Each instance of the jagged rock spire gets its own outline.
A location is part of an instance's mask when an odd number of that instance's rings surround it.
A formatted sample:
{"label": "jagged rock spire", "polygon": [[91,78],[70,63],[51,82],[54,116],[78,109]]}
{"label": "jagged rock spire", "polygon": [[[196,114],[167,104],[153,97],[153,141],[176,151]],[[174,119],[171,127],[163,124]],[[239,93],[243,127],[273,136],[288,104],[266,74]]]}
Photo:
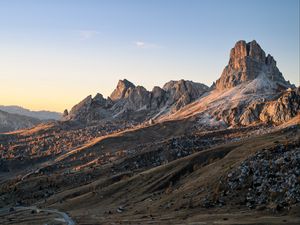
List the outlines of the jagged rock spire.
{"label": "jagged rock spire", "polygon": [[271,55],[266,55],[264,51],[256,41],[254,40],[248,43],[243,40],[236,42],[235,46],[231,49],[229,63],[224,69],[220,78],[216,82],[216,88],[221,90],[233,87],[247,81],[253,80],[261,75],[265,75],[269,79],[275,82],[279,86],[286,88],[290,86],[290,83],[285,80],[276,65],[276,61],[274,59]]}
{"label": "jagged rock spire", "polygon": [[164,113],[173,112],[173,110],[177,110],[197,99],[205,92],[209,89],[206,85],[183,80],[175,81],[171,81],[165,84],[163,88],[158,87],[154,87],[152,91],[147,91],[143,86],[136,86],[127,80],[125,79],[119,81],[116,88],[111,95],[106,100],[101,94],[97,93],[95,97],[89,96],[73,107],[69,113],[65,113],[63,120],[75,120],[83,122],[90,122],[110,118],[112,119],[117,118],[126,118],[127,120],[140,121],[148,120],[149,118],[156,117]]}
{"label": "jagged rock spire", "polygon": [[110,96],[111,100],[114,101],[118,100],[122,98],[124,98],[125,95],[128,89],[133,88],[131,89],[135,88],[135,85],[126,79],[122,80],[119,80],[119,81],[116,88],[112,93]]}

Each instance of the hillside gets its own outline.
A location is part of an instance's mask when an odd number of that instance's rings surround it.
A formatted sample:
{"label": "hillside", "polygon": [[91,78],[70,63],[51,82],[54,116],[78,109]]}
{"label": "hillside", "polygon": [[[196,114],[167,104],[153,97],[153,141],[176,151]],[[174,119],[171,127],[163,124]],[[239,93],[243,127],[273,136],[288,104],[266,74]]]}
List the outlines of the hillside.
{"label": "hillside", "polygon": [[[155,144],[150,146],[146,152],[142,151],[133,157],[125,157],[107,164],[90,164],[80,169],[70,171],[69,167],[78,169],[77,164],[71,164],[64,160],[60,167],[61,158],[49,167],[44,168],[15,183],[11,181],[9,186],[2,190],[1,196],[5,203],[18,200],[21,204],[30,205],[37,203],[40,208],[55,208],[61,211],[67,211],[79,224],[88,222],[93,223],[109,224],[113,222],[125,224],[134,221],[138,223],[144,223],[150,220],[161,224],[178,223],[185,221],[189,223],[204,221],[209,222],[224,223],[225,218],[227,224],[237,223],[242,224],[255,224],[259,221],[269,224],[280,224],[284,219],[290,224],[298,224],[297,204],[292,203],[292,211],[281,210],[280,214],[270,214],[276,205],[276,197],[263,204],[255,203],[254,208],[265,207],[264,211],[250,210],[248,204],[241,204],[242,194],[228,197],[222,197],[222,201],[217,199],[221,196],[232,176],[238,168],[250,159],[266,151],[276,151],[283,146],[287,152],[299,149],[300,127],[290,123],[289,127],[263,135],[241,130],[226,131],[227,138],[223,139],[224,132],[213,132],[213,136],[222,139],[216,146],[199,149],[195,153],[168,163],[165,162],[159,166],[153,166],[157,161]],[[134,136],[124,133],[118,141],[106,142],[104,138],[101,144],[109,146],[114,143],[113,149],[126,143],[134,143],[127,139]],[[173,148],[180,150],[185,143],[184,139],[175,139],[177,144]],[[198,134],[199,140],[204,140],[205,134]],[[39,202],[47,195],[45,203]],[[137,158],[139,163],[146,162],[136,167]],[[224,185],[220,186],[219,181],[223,181]],[[86,149],[98,149],[91,146]],[[263,192],[268,196],[272,192]],[[132,131],[142,133],[142,130]],[[158,147],[163,145],[157,142]],[[183,150],[189,150],[186,146]],[[278,195],[278,201],[282,198]],[[243,188],[239,191],[243,193]]]}
{"label": "hillside", "polygon": [[3,132],[7,132],[21,129],[25,128],[29,128],[34,126],[37,124],[41,123],[41,121],[35,118],[24,116],[20,116],[22,115],[8,113],[0,110],[0,133]]}

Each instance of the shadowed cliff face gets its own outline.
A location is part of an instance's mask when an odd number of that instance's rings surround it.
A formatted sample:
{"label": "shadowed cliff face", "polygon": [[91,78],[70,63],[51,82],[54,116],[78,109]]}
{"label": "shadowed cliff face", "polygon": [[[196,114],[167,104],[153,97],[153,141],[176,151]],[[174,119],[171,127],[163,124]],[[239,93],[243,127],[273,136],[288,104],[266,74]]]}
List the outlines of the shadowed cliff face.
{"label": "shadowed cliff face", "polygon": [[267,56],[258,43],[254,40],[248,43],[242,40],[237,42],[231,50],[230,55],[230,59],[228,65],[224,69],[220,78],[216,82],[216,88],[220,90],[231,88],[240,84],[244,82],[253,80],[259,76],[263,74],[269,79],[273,81],[277,84],[279,88],[286,88],[291,86],[289,82],[285,81],[285,80],[276,65],[276,62],[272,56],[268,54]]}

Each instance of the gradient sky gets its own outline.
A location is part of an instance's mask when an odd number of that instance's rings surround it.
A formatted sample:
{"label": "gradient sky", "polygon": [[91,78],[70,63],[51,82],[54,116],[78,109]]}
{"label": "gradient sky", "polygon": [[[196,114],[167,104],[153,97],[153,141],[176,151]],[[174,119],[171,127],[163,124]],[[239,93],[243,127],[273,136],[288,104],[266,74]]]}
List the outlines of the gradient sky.
{"label": "gradient sky", "polygon": [[209,85],[219,77],[224,67],[228,62],[230,50],[237,40],[243,39],[247,41],[256,40],[266,52],[274,56],[279,68],[287,80],[299,86],[299,0],[258,0],[254,1],[230,0],[183,0],[179,1],[173,0],[63,0],[0,0],[0,105],[20,105],[34,110],[43,109],[61,111],[72,106],[89,94],[95,95],[98,91],[106,96],[111,93],[119,79],[126,78],[136,84],[142,85],[151,90],[154,85],[161,86],[169,80],[185,79],[204,83]]}

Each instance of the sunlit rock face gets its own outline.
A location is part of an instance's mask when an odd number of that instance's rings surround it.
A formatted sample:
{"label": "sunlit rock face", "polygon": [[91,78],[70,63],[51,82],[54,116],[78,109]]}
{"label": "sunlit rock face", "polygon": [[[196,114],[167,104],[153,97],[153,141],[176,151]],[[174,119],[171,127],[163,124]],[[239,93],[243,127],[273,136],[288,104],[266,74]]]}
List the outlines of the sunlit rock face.
{"label": "sunlit rock face", "polygon": [[231,88],[240,84],[244,82],[253,80],[259,76],[263,74],[269,79],[275,82],[278,88],[285,89],[290,86],[290,83],[285,80],[276,65],[276,61],[274,59],[271,55],[266,55],[258,43],[254,40],[248,43],[242,40],[237,42],[231,50],[230,55],[230,59],[228,65],[224,69],[220,78],[216,82],[216,88],[220,90]]}
{"label": "sunlit rock face", "polygon": [[289,120],[296,116],[300,111],[300,87],[294,89],[290,89],[285,92],[275,101],[267,103],[265,107],[263,109],[260,115],[260,120],[266,122],[271,122],[276,124],[280,124],[281,123]]}
{"label": "sunlit rock face", "polygon": [[106,100],[101,94],[97,94],[95,97],[89,96],[73,107],[68,114],[65,112],[63,120],[74,120],[86,122],[98,121],[104,119],[124,119],[142,122],[159,116],[163,114],[173,112],[192,102],[198,98],[210,89],[206,85],[185,80],[173,81],[168,82],[162,88],[155,86],[151,92],[141,86],[137,86],[125,79],[119,81],[115,89],[110,96]]}
{"label": "sunlit rock face", "polygon": [[[299,113],[299,91],[296,90],[294,85],[285,80],[276,65],[276,62],[271,55],[266,55],[258,43],[254,41],[248,43],[239,40],[231,50],[228,64],[225,68],[221,76],[211,87],[208,93],[197,101],[189,106],[185,107],[178,112],[169,117],[173,119],[184,118],[191,116],[198,116],[199,127],[218,126],[216,127],[227,126],[246,126],[264,123],[279,124],[285,122],[294,117]],[[189,99],[187,95],[181,94],[179,103]],[[178,89],[177,93],[180,93],[181,87],[176,89]],[[193,94],[193,91],[188,92]]]}
{"label": "sunlit rock face", "polygon": [[125,97],[126,94],[129,89],[134,89],[135,87],[135,85],[129,81],[125,79],[123,80],[119,80],[119,81],[116,88],[112,93],[110,96],[110,97],[112,101],[116,101]]}
{"label": "sunlit rock face", "polygon": [[290,88],[283,92],[278,96],[269,101],[256,101],[251,104],[245,108],[244,112],[239,116],[239,121],[241,125],[249,125],[254,123],[261,122],[273,124],[277,125],[282,123],[288,121],[297,115],[300,111],[300,87],[292,89]]}
{"label": "sunlit rock face", "polygon": [[[150,120],[159,121],[166,119],[176,119],[185,118],[192,115],[204,115],[203,123],[210,123],[215,124],[215,121],[230,126],[246,126],[262,122],[278,124],[288,120],[295,116],[299,111],[299,92],[287,81],[286,81],[277,67],[274,58],[270,55],[266,55],[258,43],[254,41],[247,43],[244,41],[238,41],[230,53],[230,59],[221,76],[210,88],[203,84],[185,80],[171,81],[167,82],[163,87],[154,87],[152,91],[147,90],[141,86],[137,86],[125,79],[119,81],[115,89],[107,99],[98,93],[95,97],[89,96],[81,102],[73,107],[69,113],[64,116],[65,120],[77,120],[85,122],[99,121],[105,119],[111,120],[118,119],[124,121],[145,122]],[[286,90],[290,87],[290,91]],[[194,102],[197,104],[189,104]]]}
{"label": "sunlit rock face", "polygon": [[177,110],[186,105],[190,103],[200,97],[203,93],[203,92],[208,91],[209,88],[205,85],[200,83],[196,83],[191,81],[182,80],[178,80],[180,81],[171,81],[167,83],[163,86],[163,88],[167,93],[169,97],[169,103],[170,105],[175,103],[174,108],[173,110]]}

